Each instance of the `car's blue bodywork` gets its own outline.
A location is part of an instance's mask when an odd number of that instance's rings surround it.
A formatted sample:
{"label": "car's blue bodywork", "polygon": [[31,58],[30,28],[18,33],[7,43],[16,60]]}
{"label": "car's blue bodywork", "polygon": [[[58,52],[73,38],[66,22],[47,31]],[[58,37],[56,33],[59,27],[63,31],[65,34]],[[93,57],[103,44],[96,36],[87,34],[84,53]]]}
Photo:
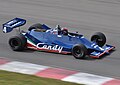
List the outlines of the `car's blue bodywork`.
{"label": "car's blue bodywork", "polygon": [[[114,47],[115,46],[107,45],[107,44],[102,47],[98,46],[95,42],[89,41],[88,39],[84,38],[84,36],[77,33],[70,33],[69,31],[69,35],[66,36],[61,34],[59,35],[56,33],[54,33],[55,30],[51,28],[44,24],[42,24],[42,28],[47,30],[45,31],[47,32],[41,32],[37,31],[34,29],[30,30],[32,31],[25,32],[21,32],[27,39],[27,47],[33,49],[46,51],[53,52],[62,53],[66,54],[71,53],[71,51],[74,45],[78,44],[82,44],[85,45],[88,50],[90,50],[88,54],[89,56],[93,57],[98,58],[104,54],[109,54],[109,51],[113,49]],[[19,27],[25,24],[26,22],[26,20],[18,18],[16,18],[12,20],[7,22],[8,23],[3,24],[3,32],[6,33],[12,31],[14,28]]]}

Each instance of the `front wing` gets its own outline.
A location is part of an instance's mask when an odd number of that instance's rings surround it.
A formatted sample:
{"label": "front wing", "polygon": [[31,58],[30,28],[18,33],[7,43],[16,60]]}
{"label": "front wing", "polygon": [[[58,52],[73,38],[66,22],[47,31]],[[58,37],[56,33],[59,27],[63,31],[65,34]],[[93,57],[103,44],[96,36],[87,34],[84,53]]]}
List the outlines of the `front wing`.
{"label": "front wing", "polygon": [[95,51],[91,53],[90,54],[91,57],[94,58],[99,58],[103,56],[105,54],[110,54],[110,50],[111,52],[115,47],[116,46],[107,45],[102,48],[106,50],[102,52],[98,51]]}

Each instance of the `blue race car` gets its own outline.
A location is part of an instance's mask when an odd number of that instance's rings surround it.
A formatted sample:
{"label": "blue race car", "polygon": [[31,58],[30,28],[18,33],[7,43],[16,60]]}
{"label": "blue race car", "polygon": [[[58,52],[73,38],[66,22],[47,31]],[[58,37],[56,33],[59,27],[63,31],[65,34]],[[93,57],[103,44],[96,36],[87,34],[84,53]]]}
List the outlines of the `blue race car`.
{"label": "blue race car", "polygon": [[20,26],[24,25],[26,22],[26,20],[19,18],[15,18],[9,21],[4,24],[3,25],[3,32],[6,33],[11,32],[14,28],[18,28],[19,32],[19,34],[10,38],[9,40],[9,44],[12,50],[15,51],[21,51],[26,49],[27,48],[44,51],[51,52],[59,53],[64,54],[69,54],[69,53],[73,55],[76,59],[86,58],[86,55],[93,58],[99,58],[103,55],[106,54],[110,54],[108,53],[116,47],[106,44],[106,38],[104,34],[100,32],[96,32],[96,33],[92,35],[91,40],[91,41],[83,37],[85,36],[82,35],[77,33],[69,32],[67,28],[62,28],[58,25],[54,28],[48,27],[48,26],[44,24],[40,24],[38,23],[33,25],[29,27],[27,32],[25,32],[22,30],[20,30]]}

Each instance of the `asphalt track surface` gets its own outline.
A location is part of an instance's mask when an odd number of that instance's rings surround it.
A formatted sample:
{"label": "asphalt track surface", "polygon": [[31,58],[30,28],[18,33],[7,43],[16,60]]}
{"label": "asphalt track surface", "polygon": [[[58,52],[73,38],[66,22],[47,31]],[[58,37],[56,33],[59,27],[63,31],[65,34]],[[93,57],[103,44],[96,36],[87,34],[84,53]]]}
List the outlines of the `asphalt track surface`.
{"label": "asphalt track surface", "polygon": [[65,55],[50,53],[41,52],[33,51],[17,52],[13,52],[10,48],[8,44],[8,39],[13,35],[15,35],[15,31],[8,34],[4,34],[1,29],[0,31],[0,57],[8,58],[12,60],[16,60],[19,61],[32,63],[50,66],[64,68],[75,70],[77,70],[81,72],[85,72],[99,75],[104,76],[118,78],[120,79],[120,0],[0,0],[0,22],[1,28],[3,23],[15,17],[19,17],[24,18],[27,20],[27,24],[22,28],[25,30],[31,25],[38,22],[43,23],[45,23],[52,27],[53,27],[57,24],[59,24],[64,27],[64,26],[69,28],[71,32],[72,31],[79,31],[79,33],[84,34],[84,36],[90,39],[90,36],[95,32],[99,31],[105,33],[107,37],[107,43],[111,44],[115,46],[116,46],[116,50],[112,53],[108,55],[101,59],[95,59],[79,60],[75,59],[72,55]]}

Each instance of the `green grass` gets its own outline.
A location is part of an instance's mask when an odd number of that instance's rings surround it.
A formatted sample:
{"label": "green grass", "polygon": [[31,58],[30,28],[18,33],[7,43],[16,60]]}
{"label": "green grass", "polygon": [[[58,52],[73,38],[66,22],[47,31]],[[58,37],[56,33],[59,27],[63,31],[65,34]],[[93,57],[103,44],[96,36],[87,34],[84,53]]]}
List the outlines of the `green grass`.
{"label": "green grass", "polygon": [[27,75],[16,73],[4,71],[0,70],[0,85],[81,85],[79,84],[71,83],[58,80],[46,78],[43,78],[31,75]]}

